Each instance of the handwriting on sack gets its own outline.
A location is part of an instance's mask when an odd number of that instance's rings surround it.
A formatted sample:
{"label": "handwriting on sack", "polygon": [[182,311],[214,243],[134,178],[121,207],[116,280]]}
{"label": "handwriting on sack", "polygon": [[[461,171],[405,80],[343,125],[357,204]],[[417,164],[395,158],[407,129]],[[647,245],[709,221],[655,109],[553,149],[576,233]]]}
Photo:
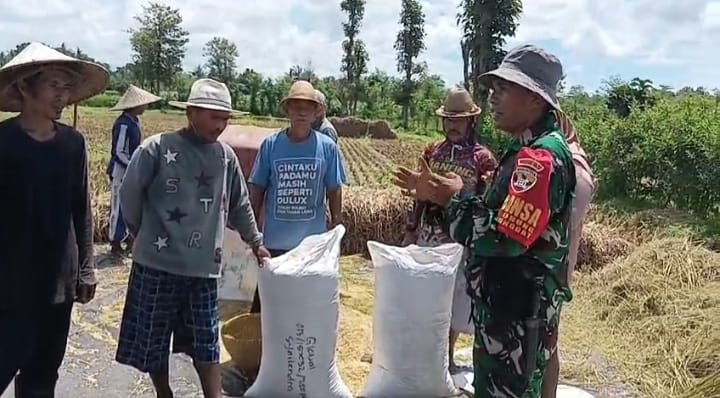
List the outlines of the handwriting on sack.
{"label": "handwriting on sack", "polygon": [[315,348],[317,341],[316,337],[305,336],[305,325],[297,322],[295,335],[288,336],[285,340],[284,346],[287,356],[287,381],[286,379],[287,392],[298,392],[300,397],[306,398],[306,374],[308,370],[315,370]]}

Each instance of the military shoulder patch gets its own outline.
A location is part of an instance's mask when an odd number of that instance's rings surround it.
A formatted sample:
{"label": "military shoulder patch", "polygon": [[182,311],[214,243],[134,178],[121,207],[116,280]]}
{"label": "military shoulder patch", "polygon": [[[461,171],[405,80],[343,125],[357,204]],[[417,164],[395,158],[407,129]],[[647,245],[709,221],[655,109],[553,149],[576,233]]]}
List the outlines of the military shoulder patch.
{"label": "military shoulder patch", "polygon": [[508,194],[499,212],[497,230],[528,248],[538,239],[549,223],[550,217],[550,181],[553,170],[553,156],[551,152],[545,149],[535,149],[523,146],[516,157],[513,172],[509,184]]}

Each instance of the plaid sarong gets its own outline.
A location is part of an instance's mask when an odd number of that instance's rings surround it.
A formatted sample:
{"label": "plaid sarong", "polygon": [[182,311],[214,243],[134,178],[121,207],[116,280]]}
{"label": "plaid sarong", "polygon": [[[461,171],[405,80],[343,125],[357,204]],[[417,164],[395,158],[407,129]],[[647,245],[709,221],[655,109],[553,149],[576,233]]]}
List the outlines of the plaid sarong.
{"label": "plaid sarong", "polygon": [[158,372],[168,368],[171,335],[176,348],[172,351],[187,353],[197,362],[218,363],[220,358],[219,335],[219,317],[216,279],[179,276],[153,269],[134,263],[130,275],[126,300],[121,323],[116,359],[119,363],[131,366],[143,372]]}

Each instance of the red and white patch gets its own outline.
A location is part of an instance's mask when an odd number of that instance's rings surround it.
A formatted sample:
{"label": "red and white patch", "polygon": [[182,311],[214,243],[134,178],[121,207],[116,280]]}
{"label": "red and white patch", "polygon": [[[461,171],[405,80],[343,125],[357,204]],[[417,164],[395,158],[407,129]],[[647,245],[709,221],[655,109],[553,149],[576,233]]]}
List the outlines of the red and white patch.
{"label": "red and white patch", "polygon": [[523,147],[516,157],[508,193],[498,215],[498,231],[528,248],[535,243],[549,224],[550,216],[550,181],[553,170],[553,156],[548,150]]}
{"label": "red and white patch", "polygon": [[519,193],[527,191],[533,188],[537,182],[539,174],[544,170],[544,166],[537,160],[529,158],[520,158],[516,160],[516,165],[511,178],[511,188],[515,193]]}

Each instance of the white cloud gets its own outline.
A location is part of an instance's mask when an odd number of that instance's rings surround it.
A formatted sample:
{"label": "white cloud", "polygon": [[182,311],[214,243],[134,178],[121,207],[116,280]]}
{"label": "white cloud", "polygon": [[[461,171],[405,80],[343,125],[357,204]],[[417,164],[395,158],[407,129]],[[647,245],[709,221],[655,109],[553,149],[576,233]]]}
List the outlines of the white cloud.
{"label": "white cloud", "polygon": [[[631,63],[641,68],[661,65],[686,68],[689,82],[710,86],[720,75],[715,69],[720,52],[720,1],[716,0],[604,0],[526,0],[516,37],[510,40],[509,46],[522,42],[555,41],[561,49],[567,72],[577,74],[590,69],[585,67],[601,61],[621,69]],[[236,2],[228,0],[177,0],[164,2],[181,10],[185,28],[191,33],[185,65],[189,70],[202,62],[202,46],[215,35],[227,37],[238,45],[241,55],[239,61],[241,67],[251,67],[265,74],[279,75],[295,64],[311,62],[319,74],[339,74],[342,35],[341,24],[345,17],[339,8],[339,0],[245,0]],[[127,29],[136,25],[133,17],[140,12],[146,0],[110,0],[101,4],[94,0],[2,0],[0,7],[0,49],[7,49],[22,41],[37,40],[57,44],[63,41],[72,46],[78,46],[91,55],[117,66],[130,61],[131,54]],[[427,61],[432,71],[441,74],[450,85],[461,80],[462,66],[459,47],[460,29],[456,26],[457,0],[422,0],[426,15],[427,49],[422,58]],[[400,0],[368,0],[361,35],[366,42],[371,59],[370,67],[395,73],[395,53],[393,48],[400,5]],[[584,80],[569,75],[571,81]]]}

